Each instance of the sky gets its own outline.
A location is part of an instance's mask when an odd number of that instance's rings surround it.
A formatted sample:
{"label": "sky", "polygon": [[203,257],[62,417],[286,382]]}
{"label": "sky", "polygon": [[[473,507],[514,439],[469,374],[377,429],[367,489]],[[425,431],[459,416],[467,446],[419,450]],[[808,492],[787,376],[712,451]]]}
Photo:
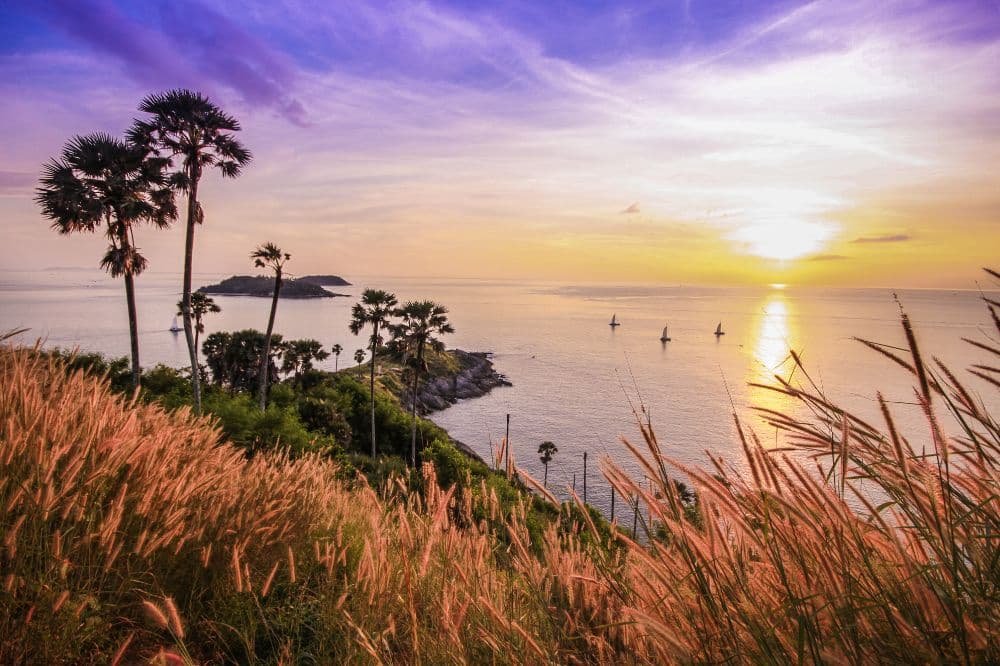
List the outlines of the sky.
{"label": "sky", "polygon": [[[240,138],[254,153],[253,164],[235,181],[207,174],[200,193],[206,222],[196,233],[196,272],[252,273],[249,254],[259,242],[273,241],[292,254],[291,272],[684,284],[768,284],[973,288],[983,266],[997,267],[1000,223],[1000,0],[754,2],[681,0],[640,2],[537,0],[397,2],[279,0],[251,3],[186,0],[3,0],[0,4],[0,218],[7,251],[0,267],[15,270],[97,265],[105,243],[100,237],[56,236],[32,200],[40,169],[73,136],[99,131],[124,134],[145,95],[181,86],[201,91],[242,122]],[[184,225],[168,231],[141,230],[137,239],[153,270],[181,270]]]}

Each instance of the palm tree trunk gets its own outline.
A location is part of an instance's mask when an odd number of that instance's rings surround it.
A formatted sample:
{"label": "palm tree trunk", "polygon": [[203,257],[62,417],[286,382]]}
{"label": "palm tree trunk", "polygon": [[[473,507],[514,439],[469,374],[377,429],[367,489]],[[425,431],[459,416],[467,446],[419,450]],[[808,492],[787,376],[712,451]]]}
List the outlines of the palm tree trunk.
{"label": "palm tree trunk", "polygon": [[193,408],[195,414],[201,414],[201,389],[197,355],[197,346],[192,323],[191,301],[194,234],[197,212],[197,199],[198,181],[196,175],[195,166],[189,166],[189,182],[187,220],[185,243],[185,251],[182,304],[182,317],[185,336],[188,348],[191,366]]}
{"label": "palm tree trunk", "polygon": [[416,414],[417,392],[419,384],[419,373],[422,361],[423,344],[419,343],[416,364],[414,368],[414,377],[411,398],[411,467],[416,468],[416,435],[417,431],[416,422]]}
{"label": "palm tree trunk", "polygon": [[130,271],[127,271],[124,276],[129,322],[130,343],[131,357],[131,371],[133,388],[137,390],[140,386],[141,376],[139,357],[139,349],[137,323],[137,312],[135,298],[134,279]]}
{"label": "palm tree trunk", "polygon": [[266,409],[267,388],[270,360],[270,351],[271,341],[276,312],[277,303],[282,282],[280,269],[276,274],[275,279],[275,283],[265,340],[265,344],[260,366],[259,381],[259,391],[258,395],[259,405],[262,411]]}
{"label": "palm tree trunk", "polygon": [[545,463],[544,464],[544,475],[543,488],[547,488],[548,463],[549,462],[547,462]]}
{"label": "palm tree trunk", "polygon": [[375,392],[374,388],[375,374],[375,365],[378,334],[378,325],[377,322],[373,324],[373,331],[371,345],[370,393],[371,395],[371,436],[372,458],[376,458],[376,441],[375,418]]}

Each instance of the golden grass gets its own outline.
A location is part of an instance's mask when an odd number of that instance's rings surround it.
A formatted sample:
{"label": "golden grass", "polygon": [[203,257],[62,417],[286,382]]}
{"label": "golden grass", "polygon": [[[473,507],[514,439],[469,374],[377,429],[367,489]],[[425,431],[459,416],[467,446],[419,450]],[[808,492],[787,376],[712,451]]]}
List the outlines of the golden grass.
{"label": "golden grass", "polygon": [[[870,423],[838,407],[814,387],[780,383],[773,388],[807,405],[815,417],[806,423],[772,411],[763,414],[786,433],[784,451],[769,451],[737,420],[749,471],[741,475],[718,459],[712,469],[691,469],[672,461],[649,424],[640,425],[641,445],[625,442],[645,469],[642,483],[605,460],[604,473],[623,498],[639,498],[642,534],[634,540],[622,531],[613,545],[550,526],[541,544],[530,544],[526,504],[515,507],[503,541],[472,516],[503,514],[489,487],[440,489],[429,466],[422,493],[409,493],[402,481],[379,489],[339,480],[331,462],[260,455],[249,461],[229,445],[217,446],[218,432],[205,420],[121,400],[102,382],[74,373],[30,349],[0,349],[0,662],[212,663],[639,663],[994,663],[1000,660],[1000,477],[1000,428],[975,393],[941,363],[922,354],[906,319],[909,356],[871,344],[913,374],[926,428],[904,436],[888,404],[878,396],[882,423]],[[699,492],[699,510],[694,519],[681,502],[674,479],[681,476]],[[996,378],[996,360],[975,366],[975,373]],[[584,511],[580,529],[597,532]],[[995,342],[978,347],[992,354]]]}

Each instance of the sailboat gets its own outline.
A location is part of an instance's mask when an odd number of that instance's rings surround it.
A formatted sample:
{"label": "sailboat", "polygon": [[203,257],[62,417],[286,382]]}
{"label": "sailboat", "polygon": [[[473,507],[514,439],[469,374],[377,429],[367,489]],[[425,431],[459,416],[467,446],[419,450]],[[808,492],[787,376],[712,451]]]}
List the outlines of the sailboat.
{"label": "sailboat", "polygon": [[610,327],[614,328],[620,325],[620,324],[616,319],[616,314],[613,314],[612,318],[609,324]]}
{"label": "sailboat", "polygon": [[714,334],[717,338],[720,336],[725,335],[725,333],[722,329],[721,323],[720,321],[714,333]]}
{"label": "sailboat", "polygon": [[169,329],[169,331],[176,334],[184,329],[178,324],[178,322],[176,315],[173,319],[173,323]]}
{"label": "sailboat", "polygon": [[666,342],[671,340],[671,339],[668,334],[668,327],[665,325],[662,332],[660,339],[661,342]]}

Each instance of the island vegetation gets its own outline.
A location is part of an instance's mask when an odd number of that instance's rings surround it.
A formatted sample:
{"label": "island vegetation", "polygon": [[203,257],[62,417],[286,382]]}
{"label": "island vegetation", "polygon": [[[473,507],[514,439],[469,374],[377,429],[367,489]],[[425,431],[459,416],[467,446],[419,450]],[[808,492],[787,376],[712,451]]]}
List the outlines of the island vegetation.
{"label": "island vegetation", "polygon": [[[239,275],[227,278],[216,284],[199,287],[196,293],[231,296],[247,296],[267,298],[273,297],[274,280],[270,277],[262,276]],[[284,278],[280,298],[293,299],[329,298],[348,295],[329,291],[316,283],[294,278]]]}

